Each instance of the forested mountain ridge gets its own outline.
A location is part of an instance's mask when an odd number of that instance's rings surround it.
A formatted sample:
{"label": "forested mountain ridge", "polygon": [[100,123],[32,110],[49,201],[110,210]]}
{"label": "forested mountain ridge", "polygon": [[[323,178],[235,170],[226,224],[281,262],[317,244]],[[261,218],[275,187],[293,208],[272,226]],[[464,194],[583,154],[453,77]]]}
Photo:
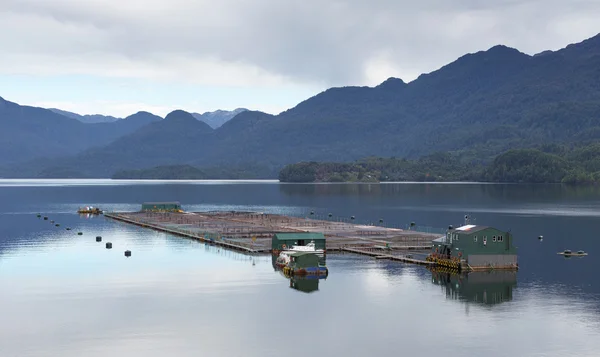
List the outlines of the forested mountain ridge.
{"label": "forested mountain ridge", "polygon": [[106,123],[85,124],[77,120],[46,109],[20,105],[0,98],[0,166],[22,162],[41,157],[51,158],[62,157],[75,154],[90,147],[106,145],[121,136],[134,132],[147,124],[162,119],[149,113],[141,112],[122,120]]}
{"label": "forested mountain ridge", "polygon": [[[201,129],[187,120],[184,126],[167,120],[159,130],[140,129],[140,133],[62,160],[64,165],[81,171],[83,175],[110,177],[116,170],[141,169],[163,165],[188,164],[198,167],[222,167],[244,164],[255,164],[274,172],[288,164],[304,161],[350,162],[372,156],[416,159],[440,152],[452,153],[461,163],[477,165],[491,163],[498,155],[515,148],[531,148],[550,143],[584,145],[600,141],[600,35],[557,51],[531,56],[505,46],[495,46],[487,50],[465,55],[450,64],[407,83],[393,77],[374,87],[345,87],[328,89],[275,116],[260,112],[244,111],[215,130]],[[35,170],[56,166],[56,162],[47,162]]]}

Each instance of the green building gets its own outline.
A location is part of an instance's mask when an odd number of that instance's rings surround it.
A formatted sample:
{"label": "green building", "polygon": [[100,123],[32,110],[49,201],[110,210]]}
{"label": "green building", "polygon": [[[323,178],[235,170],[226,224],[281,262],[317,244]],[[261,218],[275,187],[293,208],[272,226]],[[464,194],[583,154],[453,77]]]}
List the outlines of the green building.
{"label": "green building", "polygon": [[326,240],[325,236],[321,233],[307,233],[303,232],[301,233],[275,233],[272,239],[272,249],[274,252],[284,250],[293,246],[293,245],[304,246],[314,240],[315,249],[321,249],[326,250]]}
{"label": "green building", "polygon": [[182,212],[181,206],[179,202],[146,202],[142,204],[142,211],[145,212]]}
{"label": "green building", "polygon": [[307,252],[297,252],[290,255],[291,260],[289,265],[293,270],[304,269],[319,267],[320,263],[319,262],[319,257],[315,253]]}
{"label": "green building", "polygon": [[451,259],[456,258],[463,260],[473,269],[480,268],[517,268],[517,253],[516,249],[513,245],[513,237],[511,233],[499,230],[495,228],[484,226],[467,224],[457,228],[450,226],[445,236],[437,239],[433,241],[433,253],[437,254],[443,258]]}

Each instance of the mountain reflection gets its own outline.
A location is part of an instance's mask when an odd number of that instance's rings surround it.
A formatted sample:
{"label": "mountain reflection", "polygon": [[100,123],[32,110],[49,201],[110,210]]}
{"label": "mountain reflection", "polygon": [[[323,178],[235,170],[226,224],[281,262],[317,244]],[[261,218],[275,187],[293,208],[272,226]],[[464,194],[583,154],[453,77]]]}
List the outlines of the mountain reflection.
{"label": "mountain reflection", "polygon": [[513,289],[517,284],[517,273],[514,271],[504,271],[474,272],[466,274],[456,274],[432,270],[432,283],[438,285],[442,286],[446,293],[446,297],[450,299],[463,301],[490,306],[513,300]]}

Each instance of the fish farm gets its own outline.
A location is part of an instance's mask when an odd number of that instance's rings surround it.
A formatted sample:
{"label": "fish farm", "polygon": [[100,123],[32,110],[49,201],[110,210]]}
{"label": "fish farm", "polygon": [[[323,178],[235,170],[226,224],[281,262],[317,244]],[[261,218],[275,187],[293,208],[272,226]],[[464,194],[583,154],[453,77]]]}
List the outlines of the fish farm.
{"label": "fish farm", "polygon": [[[508,269],[517,269],[515,250],[508,238],[501,240],[502,244],[495,244],[498,239],[494,234],[493,244],[487,244],[487,236],[480,238],[481,244],[474,243],[466,244],[467,238],[458,244],[459,236],[465,236],[477,226],[469,225],[456,229],[449,233],[438,233],[420,232],[411,226],[407,229],[392,228],[381,225],[368,225],[349,222],[257,212],[224,211],[190,212],[183,211],[178,203],[169,203],[163,211],[159,203],[143,204],[143,210],[136,212],[104,212],[105,217],[130,224],[164,232],[250,254],[270,253],[277,255],[291,246],[302,247],[308,245],[314,246],[319,252],[326,253],[339,252],[366,255],[374,258],[428,266],[437,266],[462,271],[491,268]],[[472,261],[477,261],[477,266],[469,265],[469,253],[473,257]],[[499,232],[486,227],[485,234]]]}

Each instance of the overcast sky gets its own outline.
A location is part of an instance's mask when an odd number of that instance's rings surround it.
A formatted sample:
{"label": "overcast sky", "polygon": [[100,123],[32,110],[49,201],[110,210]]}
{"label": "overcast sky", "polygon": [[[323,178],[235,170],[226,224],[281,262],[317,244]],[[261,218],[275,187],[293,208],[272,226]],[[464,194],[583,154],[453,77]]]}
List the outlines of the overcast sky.
{"label": "overcast sky", "polygon": [[0,97],[23,104],[60,108],[86,114],[97,113],[124,116],[144,109],[163,116],[174,108],[195,112],[243,107],[277,113],[331,86],[356,85],[376,85],[392,75],[411,82],[422,73],[431,72],[465,54],[503,44],[532,55],[547,49],[555,50],[600,33],[600,0],[306,0],[0,0]]}

